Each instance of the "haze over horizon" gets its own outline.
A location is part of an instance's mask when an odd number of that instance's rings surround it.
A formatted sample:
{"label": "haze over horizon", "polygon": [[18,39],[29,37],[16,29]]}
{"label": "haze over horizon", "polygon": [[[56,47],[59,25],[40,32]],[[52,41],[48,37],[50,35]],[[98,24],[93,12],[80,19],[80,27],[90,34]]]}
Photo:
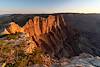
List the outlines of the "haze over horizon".
{"label": "haze over horizon", "polygon": [[67,13],[71,13],[69,12],[74,13],[100,13],[100,0],[9,0],[11,1],[7,0],[1,0],[0,3],[0,14],[7,14],[20,13],[25,14],[29,13],[27,14],[36,13],[63,13],[61,12]]}

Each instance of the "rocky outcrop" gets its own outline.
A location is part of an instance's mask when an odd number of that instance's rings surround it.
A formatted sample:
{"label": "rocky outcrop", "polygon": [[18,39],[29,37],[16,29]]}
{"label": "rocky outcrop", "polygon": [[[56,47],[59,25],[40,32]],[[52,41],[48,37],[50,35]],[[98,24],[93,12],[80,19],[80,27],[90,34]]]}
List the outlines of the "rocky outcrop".
{"label": "rocky outcrop", "polygon": [[66,23],[61,15],[52,16],[54,15],[49,15],[48,18],[44,18],[37,16],[33,18],[35,19],[29,19],[29,20],[22,28],[20,27],[16,24],[14,22],[10,23],[10,24],[7,28],[8,32],[11,33],[22,32],[26,33],[31,37],[32,37],[34,42],[38,47],[42,48],[45,52],[46,53],[50,54],[53,57],[59,57],[57,58],[64,57],[69,57],[79,54],[78,43],[79,36],[79,32],[76,30],[71,28],[71,27],[67,21]]}
{"label": "rocky outcrop", "polygon": [[14,22],[11,22],[6,29],[7,29],[7,30],[10,34],[14,34],[18,32],[24,32],[24,31],[19,25]]}
{"label": "rocky outcrop", "polygon": [[[65,56],[70,57],[68,56],[72,56],[78,53],[78,49],[76,44],[78,40],[79,33],[75,30],[71,28],[71,26],[66,22],[65,24],[63,17],[61,16],[53,16],[51,15],[47,18],[36,17],[32,20],[31,18],[31,22],[29,19],[29,22],[23,27],[25,32],[29,33],[29,35],[33,37],[33,39],[37,44],[38,46],[42,48],[42,49],[48,53],[53,56],[55,56],[55,55],[60,57]],[[27,27],[28,25],[28,29]]]}
{"label": "rocky outcrop", "polygon": [[63,66],[61,67],[100,67],[100,57],[98,56],[95,57],[89,54],[83,53],[78,56],[72,58],[69,64],[63,64]]}

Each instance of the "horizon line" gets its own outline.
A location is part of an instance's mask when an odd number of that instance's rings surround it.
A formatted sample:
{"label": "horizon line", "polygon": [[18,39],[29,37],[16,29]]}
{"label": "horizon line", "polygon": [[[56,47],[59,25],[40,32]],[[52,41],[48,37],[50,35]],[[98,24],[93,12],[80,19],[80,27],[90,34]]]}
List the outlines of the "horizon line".
{"label": "horizon line", "polygon": [[88,13],[84,12],[55,12],[51,13],[4,13],[0,14],[1,15],[13,14],[11,15],[15,14],[100,14],[98,11],[98,13],[92,12],[86,12]]}

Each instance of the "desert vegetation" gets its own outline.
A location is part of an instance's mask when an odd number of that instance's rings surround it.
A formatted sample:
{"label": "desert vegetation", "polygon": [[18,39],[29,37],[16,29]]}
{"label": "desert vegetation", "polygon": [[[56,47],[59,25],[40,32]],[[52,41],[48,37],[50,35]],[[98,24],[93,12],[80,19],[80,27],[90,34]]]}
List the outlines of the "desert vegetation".
{"label": "desert vegetation", "polygon": [[[20,41],[17,41],[20,43],[16,45],[14,42],[11,41],[15,41],[19,39],[18,38],[20,34],[16,33],[18,34],[7,35],[1,38],[5,38],[5,40],[0,40],[0,62],[2,66],[3,67],[22,67],[31,66],[35,64],[42,64],[40,65],[44,64],[48,66],[52,63],[50,57],[43,52],[42,49],[37,47],[33,49],[35,50],[32,51],[32,53],[29,53],[24,50],[26,49],[28,48],[26,48],[28,44],[26,43],[25,43],[24,39]],[[10,40],[8,41],[6,41],[6,40],[7,37],[7,40]]]}

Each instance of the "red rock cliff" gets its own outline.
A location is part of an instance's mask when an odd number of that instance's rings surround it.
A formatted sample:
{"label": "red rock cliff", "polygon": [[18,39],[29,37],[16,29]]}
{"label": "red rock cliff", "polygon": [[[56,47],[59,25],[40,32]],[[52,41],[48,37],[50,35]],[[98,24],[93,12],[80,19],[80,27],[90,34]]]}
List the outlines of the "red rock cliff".
{"label": "red rock cliff", "polygon": [[50,54],[51,56],[58,57],[62,57],[64,56],[69,57],[77,54],[78,52],[77,43],[79,34],[77,30],[70,28],[72,27],[68,24],[70,23],[65,22],[62,16],[60,15],[55,16],[49,15],[48,18],[44,18],[37,16],[33,18],[35,19],[29,19],[29,20],[22,28],[25,31],[21,31],[21,28],[17,26],[18,25],[14,26],[19,28],[17,28],[12,31],[11,32],[10,28],[14,29],[12,27],[8,28],[10,27],[6,28],[10,31],[10,33],[20,32],[24,32],[28,34],[29,34],[29,36],[33,38],[33,40],[37,45],[37,46],[42,48],[45,52]]}

